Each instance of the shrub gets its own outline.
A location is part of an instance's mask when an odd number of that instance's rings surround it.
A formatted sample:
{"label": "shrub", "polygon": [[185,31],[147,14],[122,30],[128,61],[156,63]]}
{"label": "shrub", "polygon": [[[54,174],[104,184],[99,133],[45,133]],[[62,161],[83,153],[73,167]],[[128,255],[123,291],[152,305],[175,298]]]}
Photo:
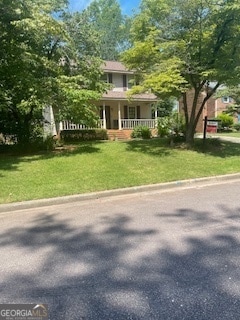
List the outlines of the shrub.
{"label": "shrub", "polygon": [[175,112],[170,115],[171,116],[166,117],[162,117],[158,119],[158,135],[161,137],[171,137],[169,136],[180,137],[185,136],[185,129],[186,131],[185,121],[183,115],[180,114],[176,112]]}
{"label": "shrub", "polygon": [[150,128],[149,128],[146,126],[138,126],[134,128],[132,134],[131,132],[131,137],[134,138],[150,139],[151,137],[151,132]]}
{"label": "shrub", "polygon": [[231,127],[233,125],[234,121],[233,117],[227,114],[223,113],[217,116],[217,120],[220,120],[220,129],[227,129]]}
{"label": "shrub", "polygon": [[234,129],[238,131],[240,131],[240,122],[236,123],[233,125],[233,127]]}
{"label": "shrub", "polygon": [[162,117],[158,119],[158,135],[161,137],[166,137],[170,135],[171,130],[170,117],[168,116],[164,117]]}
{"label": "shrub", "polygon": [[61,140],[63,140],[66,142],[71,142],[86,141],[103,140],[107,140],[108,138],[107,134],[107,130],[103,129],[86,129],[84,130],[65,130],[61,131],[60,136]]}

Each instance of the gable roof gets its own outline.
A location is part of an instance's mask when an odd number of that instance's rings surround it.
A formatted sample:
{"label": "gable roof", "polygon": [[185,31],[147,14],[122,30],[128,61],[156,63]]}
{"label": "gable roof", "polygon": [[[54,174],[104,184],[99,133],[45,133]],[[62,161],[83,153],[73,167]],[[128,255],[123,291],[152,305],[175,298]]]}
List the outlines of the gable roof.
{"label": "gable roof", "polygon": [[119,73],[132,74],[135,72],[131,70],[128,70],[124,65],[124,64],[118,61],[104,61],[104,63],[102,67],[105,73],[106,72],[110,72],[115,73],[113,72]]}

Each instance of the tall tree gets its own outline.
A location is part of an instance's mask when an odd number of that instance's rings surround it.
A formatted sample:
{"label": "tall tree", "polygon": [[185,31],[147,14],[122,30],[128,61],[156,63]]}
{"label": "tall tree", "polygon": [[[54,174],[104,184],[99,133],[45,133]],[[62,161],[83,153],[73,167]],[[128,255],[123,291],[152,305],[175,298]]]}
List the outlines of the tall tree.
{"label": "tall tree", "polygon": [[[239,82],[240,49],[240,4],[239,0],[187,0],[142,0],[141,11],[134,21],[132,31],[132,37],[135,45],[125,53],[123,59],[131,68],[135,68],[143,75],[140,90],[151,89],[162,98],[169,95],[182,96],[187,129],[186,138],[187,143],[192,144],[197,123],[208,99],[214,94],[221,84],[234,84]],[[193,90],[193,99],[190,103],[186,95],[189,90]],[[199,109],[198,103],[202,95],[203,98]]]}
{"label": "tall tree", "polygon": [[52,12],[59,9],[59,4],[64,5],[65,1],[58,2],[54,0],[50,1],[33,0],[35,1],[26,0],[17,2],[16,1],[0,0],[0,6],[1,10],[0,15],[0,36],[1,50],[0,81],[1,87],[0,92],[1,118],[9,126],[4,128],[8,132],[11,128],[12,133],[16,133],[20,143],[24,141],[29,142],[31,127],[42,119],[42,102],[48,103],[46,97],[49,91],[51,77],[55,77],[58,71],[58,66],[56,62],[60,56],[60,52],[56,49],[60,47],[60,40],[64,41],[64,31],[61,24],[51,16]]}
{"label": "tall tree", "polygon": [[48,104],[57,105],[59,110],[59,119],[63,118],[88,122],[92,122],[94,118],[93,106],[90,101],[99,97],[104,87],[100,81],[100,72],[97,67],[100,63],[93,64],[87,57],[79,56],[80,48],[76,48],[75,44],[72,40],[64,23],[58,18],[54,18],[54,13],[57,13],[59,9],[64,7],[65,1],[51,0],[25,0],[21,1],[5,0],[0,0],[0,41],[1,45],[0,60],[0,132],[15,133],[18,137],[19,143],[28,143],[34,126],[42,122],[42,107]]}
{"label": "tall tree", "polygon": [[[61,106],[59,119],[70,120],[76,123],[83,124],[90,126],[96,126],[96,122],[98,119],[96,107],[93,101],[99,99],[108,86],[101,78],[102,74],[102,60],[100,57],[99,35],[85,13],[76,12],[72,14],[67,13],[63,15],[63,20],[66,26],[67,32],[70,38],[70,47],[64,49],[72,53],[74,48],[74,59],[72,60],[65,54],[65,67],[70,70],[67,75],[60,78],[60,86],[63,90],[57,102],[58,106]],[[71,87],[68,83],[72,83]]]}
{"label": "tall tree", "polygon": [[98,33],[99,37],[100,53],[101,58],[105,60],[117,60],[119,57],[119,52],[123,51],[128,45],[128,39],[131,21],[129,17],[122,15],[121,8],[117,0],[95,0],[90,3],[84,14],[86,14],[93,27]]}

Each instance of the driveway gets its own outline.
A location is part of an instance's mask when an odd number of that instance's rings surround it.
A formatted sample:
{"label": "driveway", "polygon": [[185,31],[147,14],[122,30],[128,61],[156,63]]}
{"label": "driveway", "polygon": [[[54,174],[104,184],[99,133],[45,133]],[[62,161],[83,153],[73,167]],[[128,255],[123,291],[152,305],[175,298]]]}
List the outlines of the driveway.
{"label": "driveway", "polygon": [[127,319],[146,320],[235,320],[239,319],[240,301],[240,181],[230,182],[165,191],[155,191],[65,204],[3,213],[0,217],[1,232],[0,239],[0,291],[1,303],[48,303],[50,319],[59,320],[123,320]]}

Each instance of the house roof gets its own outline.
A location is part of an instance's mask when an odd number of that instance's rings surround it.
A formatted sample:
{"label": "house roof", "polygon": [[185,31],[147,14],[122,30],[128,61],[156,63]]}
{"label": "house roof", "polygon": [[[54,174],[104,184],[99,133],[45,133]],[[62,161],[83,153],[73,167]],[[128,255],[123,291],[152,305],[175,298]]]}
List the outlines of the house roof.
{"label": "house roof", "polygon": [[147,101],[153,101],[151,102],[157,101],[157,97],[153,94],[152,93],[148,93],[136,94],[131,97],[128,96],[126,91],[109,91],[106,93],[104,93],[101,99],[102,100],[113,100],[117,99],[118,100],[129,100]]}
{"label": "house roof", "polygon": [[135,72],[132,70],[128,70],[121,62],[117,61],[104,61],[104,63],[102,67],[105,72],[109,72],[124,73],[132,74]]}

